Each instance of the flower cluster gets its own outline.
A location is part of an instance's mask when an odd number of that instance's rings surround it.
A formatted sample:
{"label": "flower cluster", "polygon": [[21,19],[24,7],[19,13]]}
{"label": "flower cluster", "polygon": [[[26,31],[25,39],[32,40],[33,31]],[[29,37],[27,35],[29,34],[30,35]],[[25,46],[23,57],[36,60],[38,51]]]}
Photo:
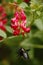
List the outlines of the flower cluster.
{"label": "flower cluster", "polygon": [[6,15],[7,17],[6,11],[5,13],[4,7],[0,5],[0,29],[4,31],[6,31],[4,24],[5,25],[7,21]]}
{"label": "flower cluster", "polygon": [[26,33],[30,32],[30,27],[26,27],[26,16],[23,10],[19,10],[21,11],[16,11],[14,15],[14,18],[11,19],[11,26],[13,29],[13,34],[16,35],[23,34],[24,35]]}

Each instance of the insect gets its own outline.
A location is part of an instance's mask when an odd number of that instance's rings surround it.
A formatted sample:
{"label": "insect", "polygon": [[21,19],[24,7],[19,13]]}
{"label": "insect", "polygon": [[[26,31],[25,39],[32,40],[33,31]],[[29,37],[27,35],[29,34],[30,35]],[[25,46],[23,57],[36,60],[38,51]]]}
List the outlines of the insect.
{"label": "insect", "polygon": [[28,52],[30,49],[26,50],[24,48],[20,48],[18,51],[19,56],[24,58],[25,59],[29,59]]}

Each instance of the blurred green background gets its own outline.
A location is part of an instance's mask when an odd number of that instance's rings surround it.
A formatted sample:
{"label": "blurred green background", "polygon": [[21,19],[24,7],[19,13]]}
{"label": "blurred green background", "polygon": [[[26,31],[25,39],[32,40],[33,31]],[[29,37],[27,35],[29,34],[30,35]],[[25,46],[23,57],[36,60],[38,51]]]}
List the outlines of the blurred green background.
{"label": "blurred green background", "polygon": [[[0,65],[43,65],[43,0],[30,0],[30,2],[28,3],[22,1],[24,0],[0,0],[0,4],[3,4],[3,2],[8,2],[6,3],[10,2],[14,3],[12,2],[18,2],[18,5],[24,9],[27,17],[27,26],[31,26],[31,30],[30,33],[29,33],[23,37],[22,35],[16,36],[12,36],[12,29],[9,27],[11,18],[13,17],[13,13],[14,13],[12,9],[9,9],[8,5],[4,6],[6,9],[7,15],[8,13],[7,19],[8,17],[8,22],[6,26],[7,32],[4,32],[0,30],[0,37],[1,35],[4,39],[1,41],[0,42]],[[30,49],[29,53],[28,51],[29,59],[27,60],[21,57],[19,57],[17,53],[19,48],[21,48],[22,47],[26,49]]]}

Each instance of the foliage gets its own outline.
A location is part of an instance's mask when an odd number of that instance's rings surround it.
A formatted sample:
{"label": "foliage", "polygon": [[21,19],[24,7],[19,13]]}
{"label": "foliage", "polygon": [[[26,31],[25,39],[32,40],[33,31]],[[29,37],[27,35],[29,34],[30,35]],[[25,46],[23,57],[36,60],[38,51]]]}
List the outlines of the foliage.
{"label": "foliage", "polygon": [[[3,4],[3,5],[5,8],[7,13],[8,22],[6,26],[5,26],[7,30],[6,32],[5,32],[1,30],[0,31],[0,36],[4,37],[2,38],[4,39],[0,40],[0,50],[1,48],[0,53],[0,65],[27,65],[25,64],[30,65],[43,65],[43,0],[32,0],[28,3],[22,1],[24,0],[3,0],[2,1],[0,0],[0,4]],[[11,4],[10,7],[11,5],[10,9],[8,3],[11,2],[15,2],[13,1],[18,2],[18,6],[21,7],[22,7],[26,14],[27,20],[27,27],[30,26],[31,28],[31,29],[30,33],[25,34],[25,36],[20,35],[18,36],[13,36],[12,34],[12,30],[10,26],[9,27],[10,23],[10,19],[13,17],[14,11],[13,12],[13,7]],[[27,60],[21,57],[19,57],[17,53],[19,48],[21,48],[22,47],[26,49],[30,49],[29,53],[28,51],[29,59]],[[3,3],[6,1],[7,2],[5,7],[4,5]],[[2,53],[3,51],[3,55]]]}

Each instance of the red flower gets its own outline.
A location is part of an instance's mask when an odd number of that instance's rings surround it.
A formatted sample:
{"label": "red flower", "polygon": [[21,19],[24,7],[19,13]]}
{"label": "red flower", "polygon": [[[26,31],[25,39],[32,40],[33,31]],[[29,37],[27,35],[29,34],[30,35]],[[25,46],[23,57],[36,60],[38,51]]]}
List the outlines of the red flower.
{"label": "red flower", "polygon": [[0,29],[4,31],[6,31],[5,26],[6,22],[7,24],[7,20],[6,16],[7,16],[6,12],[5,12],[3,7],[1,5],[0,8],[0,15],[1,13],[0,18]]}
{"label": "red flower", "polygon": [[24,35],[26,33],[30,32],[30,27],[26,27],[26,16],[23,10],[19,12],[17,12],[15,13],[15,17],[11,19],[11,27],[13,28],[14,32],[13,33],[14,35],[18,35],[22,33]]}

